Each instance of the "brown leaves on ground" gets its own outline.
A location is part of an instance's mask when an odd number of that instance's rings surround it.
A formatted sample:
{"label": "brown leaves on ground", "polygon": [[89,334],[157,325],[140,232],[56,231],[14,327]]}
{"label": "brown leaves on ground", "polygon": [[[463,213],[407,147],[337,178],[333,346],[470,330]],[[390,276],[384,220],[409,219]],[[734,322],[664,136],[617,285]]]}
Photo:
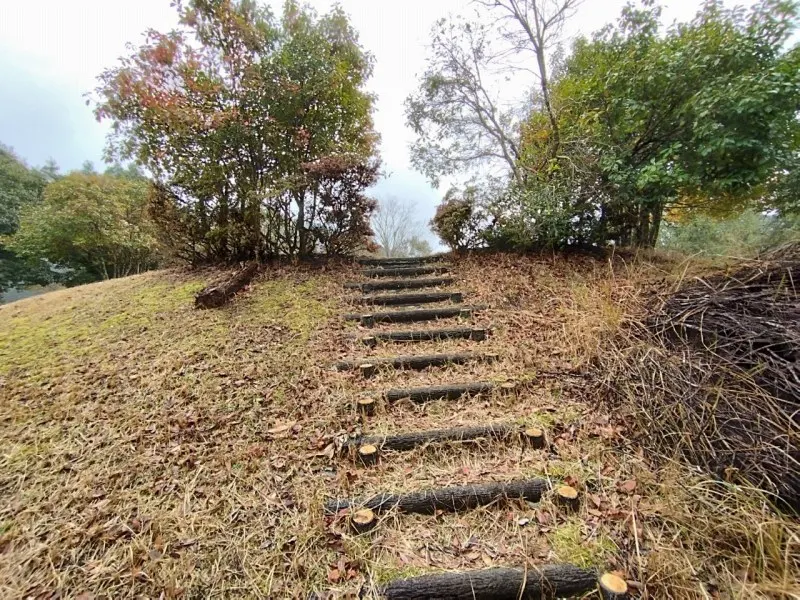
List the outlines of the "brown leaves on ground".
{"label": "brown leaves on ground", "polygon": [[[673,580],[681,598],[700,598],[706,572],[686,575],[686,559],[697,559],[661,515],[694,514],[690,502],[664,503],[669,484],[697,485],[696,479],[657,471],[631,443],[626,415],[601,415],[585,394],[586,368],[603,335],[617,327],[631,299],[664,273],[646,264],[637,272],[587,258],[499,256],[461,259],[454,272],[467,303],[490,305],[471,322],[494,330],[486,343],[454,341],[368,349],[350,337],[365,332],[337,316],[351,310],[342,282],[358,277],[352,266],[315,271],[303,267],[268,272],[230,305],[216,311],[193,311],[191,298],[203,283],[183,274],[162,272],[63,291],[0,308],[0,376],[4,383],[0,405],[0,494],[0,596],[10,598],[79,595],[110,597],[304,597],[313,591],[328,599],[369,595],[387,579],[433,569],[466,569],[569,561],[621,570],[629,579],[656,586]],[[381,491],[406,491],[542,475],[555,485],[570,481],[581,492],[581,508],[571,514],[547,498],[537,504],[511,502],[459,514],[425,516],[387,513],[372,532],[357,537],[347,526],[346,515],[324,518],[321,504],[329,497],[366,497]],[[348,437],[510,421],[544,428],[549,443],[544,451],[524,449],[515,440],[423,447],[400,454],[385,453],[376,467],[361,468],[339,449]],[[400,402],[363,421],[354,414],[355,398],[389,388],[474,380],[521,381],[516,393],[423,405]],[[500,360],[417,372],[382,372],[370,380],[328,368],[336,359],[432,352],[466,349],[500,353]],[[682,566],[661,560],[667,555],[685,557]]]}

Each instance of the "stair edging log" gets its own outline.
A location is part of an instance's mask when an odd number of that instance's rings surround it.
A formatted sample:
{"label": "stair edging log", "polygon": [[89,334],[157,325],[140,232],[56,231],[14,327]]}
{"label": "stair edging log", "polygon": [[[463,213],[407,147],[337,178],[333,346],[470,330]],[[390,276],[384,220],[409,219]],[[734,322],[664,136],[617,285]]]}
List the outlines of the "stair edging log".
{"label": "stair edging log", "polygon": [[364,269],[360,273],[365,277],[373,278],[396,277],[416,277],[425,275],[442,274],[449,273],[449,266],[444,265],[440,266],[435,266],[402,267],[386,268]]}
{"label": "stair edging log", "polygon": [[414,369],[419,370],[431,367],[445,366],[449,364],[462,364],[473,361],[482,361],[489,362],[497,359],[497,355],[466,352],[461,353],[449,353],[425,355],[410,355],[391,357],[369,358],[341,361],[335,364],[336,371],[357,370],[366,364],[376,367],[390,367],[398,369]]}
{"label": "stair edging log", "polygon": [[344,447],[346,451],[356,449],[361,446],[372,445],[382,450],[399,451],[408,451],[420,446],[427,444],[447,442],[476,442],[487,439],[504,439],[519,433],[521,429],[519,425],[504,423],[495,423],[495,424],[476,426],[420,431],[401,434],[360,436],[347,442]]}
{"label": "stair edging log", "polygon": [[428,292],[422,293],[392,294],[368,296],[351,299],[354,303],[362,305],[381,306],[395,306],[425,304],[449,301],[455,303],[461,303],[464,295],[460,292]]}
{"label": "stair edging log", "polygon": [[465,328],[448,328],[421,330],[381,332],[376,332],[366,337],[361,338],[361,342],[365,345],[373,347],[379,342],[401,343],[406,342],[434,341],[448,339],[469,339],[473,341],[483,341],[487,338],[488,330],[481,328]]}
{"label": "stair edging log", "polygon": [[334,499],[325,503],[324,509],[327,514],[335,514],[344,509],[359,508],[368,508],[377,514],[394,509],[404,513],[423,514],[433,514],[438,510],[454,512],[476,508],[504,499],[521,499],[536,503],[550,487],[546,479],[533,479],[439,488],[400,494],[380,493],[365,500]]}
{"label": "stair edging log", "polygon": [[498,567],[474,571],[431,574],[396,580],[388,583],[380,592],[388,600],[426,600],[432,598],[440,598],[450,600],[539,600],[546,598],[573,597],[587,593],[597,586],[597,577],[594,571],[569,564],[558,564],[520,569]]}
{"label": "stair edging log", "polygon": [[365,292],[410,289],[420,289],[452,285],[455,281],[454,277],[440,277],[436,278],[402,279],[380,281],[362,282],[346,282],[343,287],[350,289],[357,289]]}
{"label": "stair edging log", "polygon": [[387,390],[383,394],[384,399],[390,403],[406,399],[418,403],[442,399],[455,400],[464,396],[471,397],[490,392],[498,387],[493,383],[489,382],[474,382],[463,384],[452,384],[411,388],[398,388]]}

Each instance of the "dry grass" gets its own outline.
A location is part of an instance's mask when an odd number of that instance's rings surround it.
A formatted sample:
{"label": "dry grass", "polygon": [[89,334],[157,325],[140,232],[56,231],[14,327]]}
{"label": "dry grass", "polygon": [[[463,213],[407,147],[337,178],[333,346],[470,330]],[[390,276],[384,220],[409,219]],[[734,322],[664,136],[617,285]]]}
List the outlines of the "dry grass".
{"label": "dry grass", "polygon": [[[163,272],[53,293],[0,308],[0,434],[4,448],[0,460],[0,597],[63,597],[307,597],[312,590],[336,597],[370,593],[388,579],[428,570],[567,561],[621,571],[647,588],[650,598],[713,598],[715,585],[722,598],[797,597],[797,530],[791,522],[771,513],[754,493],[731,486],[721,489],[676,464],[655,465],[631,443],[627,415],[601,415],[586,395],[590,361],[652,283],[681,275],[682,266],[672,263],[609,264],[584,258],[494,256],[459,260],[455,274],[468,302],[492,307],[471,321],[495,329],[492,337],[482,344],[458,341],[366,348],[348,337],[360,329],[337,318],[350,310],[341,282],[354,276],[352,268],[288,269],[270,273],[222,311],[194,311],[191,295],[202,286],[198,276]],[[353,537],[340,520],[321,517],[324,499],[534,476],[573,483],[585,493],[580,512],[566,515],[546,498],[539,505],[517,503],[431,517],[388,514],[370,535]],[[375,470],[359,468],[335,451],[345,436],[439,428],[490,422],[536,423],[547,428],[553,452],[524,450],[512,441],[426,448],[385,457]],[[475,380],[525,381],[517,395],[386,407],[362,426],[352,409],[356,396],[392,387]],[[423,372],[384,372],[370,381],[326,368],[340,358],[455,350],[498,352],[501,360]]]}

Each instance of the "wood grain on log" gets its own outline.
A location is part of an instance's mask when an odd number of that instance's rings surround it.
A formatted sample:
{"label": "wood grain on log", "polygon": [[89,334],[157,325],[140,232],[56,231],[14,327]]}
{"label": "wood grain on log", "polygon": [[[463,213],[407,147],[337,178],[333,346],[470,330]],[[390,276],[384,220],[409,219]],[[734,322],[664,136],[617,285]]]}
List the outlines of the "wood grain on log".
{"label": "wood grain on log", "polygon": [[334,514],[343,509],[358,508],[368,508],[377,513],[395,509],[405,513],[432,514],[439,510],[451,512],[470,509],[489,504],[502,499],[522,499],[533,502],[539,501],[547,486],[547,481],[543,479],[531,479],[475,485],[460,486],[400,494],[382,493],[365,500],[336,499],[325,503],[325,513]]}
{"label": "wood grain on log", "polygon": [[519,426],[499,423],[490,425],[423,431],[383,436],[362,436],[347,443],[347,447],[355,449],[365,445],[374,445],[382,450],[407,451],[426,444],[448,442],[476,442],[489,439],[499,439],[508,437],[519,431]]}
{"label": "wood grain on log", "polygon": [[376,278],[393,277],[415,277],[440,273],[444,274],[450,272],[447,266],[412,266],[410,267],[380,268],[362,270],[362,275],[366,277]]}
{"label": "wood grain on log", "polygon": [[345,287],[351,289],[358,289],[364,292],[410,289],[420,289],[434,287],[444,286],[453,284],[455,280],[451,277],[442,277],[438,278],[406,279],[369,282],[356,282],[346,283]]}
{"label": "wood grain on log", "polygon": [[383,295],[369,296],[354,299],[355,303],[366,305],[401,306],[404,305],[415,305],[449,301],[455,303],[459,303],[463,301],[463,295],[458,292],[430,292],[426,293],[392,294]]}
{"label": "wood grain on log", "polygon": [[626,600],[628,597],[628,586],[625,580],[613,573],[605,573],[600,577],[599,586],[603,600]]}
{"label": "wood grain on log", "polygon": [[458,399],[464,396],[470,397],[485,393],[491,392],[495,387],[493,383],[487,382],[474,382],[476,383],[445,385],[411,388],[401,388],[388,390],[384,394],[385,399],[389,402],[393,402],[408,398],[414,402],[424,402],[441,399],[454,400]]}
{"label": "wood grain on log", "polygon": [[371,358],[343,361],[338,362],[335,366],[338,371],[361,369],[365,366],[373,367],[370,374],[374,374],[374,368],[389,367],[397,369],[408,369],[419,370],[431,367],[437,367],[452,364],[462,364],[473,361],[483,361],[490,362],[498,359],[496,354],[482,354],[465,352],[463,353],[448,353],[429,355],[414,355],[380,358],[375,357]]}
{"label": "wood grain on log", "polygon": [[410,331],[380,332],[376,332],[371,335],[362,339],[362,343],[373,348],[379,342],[389,342],[394,343],[428,341],[450,339],[469,339],[473,341],[485,341],[487,334],[487,330],[483,329],[465,328],[446,328],[442,329],[437,329]]}
{"label": "wood grain on log", "polygon": [[580,596],[596,587],[596,577],[593,571],[566,564],[559,564],[526,569],[495,568],[475,571],[426,575],[393,581],[383,589],[383,596],[389,600],[539,600]]}
{"label": "wood grain on log", "polygon": [[221,283],[206,287],[197,294],[195,298],[195,308],[214,308],[222,306],[232,299],[234,295],[248,284],[249,284],[258,272],[259,266],[256,262],[251,262],[226,281]]}

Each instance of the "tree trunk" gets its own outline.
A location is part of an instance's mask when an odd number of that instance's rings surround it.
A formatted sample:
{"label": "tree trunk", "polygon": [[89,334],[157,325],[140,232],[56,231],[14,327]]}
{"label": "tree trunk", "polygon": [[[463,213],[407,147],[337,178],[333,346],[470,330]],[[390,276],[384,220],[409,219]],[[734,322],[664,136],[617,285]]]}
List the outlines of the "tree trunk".
{"label": "tree trunk", "polygon": [[526,569],[495,568],[468,572],[432,574],[393,581],[384,588],[383,595],[389,600],[538,600],[580,596],[596,587],[596,577],[593,571],[565,564]]}
{"label": "tree trunk", "polygon": [[251,262],[247,266],[225,282],[207,287],[197,294],[195,298],[195,308],[214,308],[222,306],[230,300],[235,294],[249,283],[257,273],[259,267],[257,262]]}

